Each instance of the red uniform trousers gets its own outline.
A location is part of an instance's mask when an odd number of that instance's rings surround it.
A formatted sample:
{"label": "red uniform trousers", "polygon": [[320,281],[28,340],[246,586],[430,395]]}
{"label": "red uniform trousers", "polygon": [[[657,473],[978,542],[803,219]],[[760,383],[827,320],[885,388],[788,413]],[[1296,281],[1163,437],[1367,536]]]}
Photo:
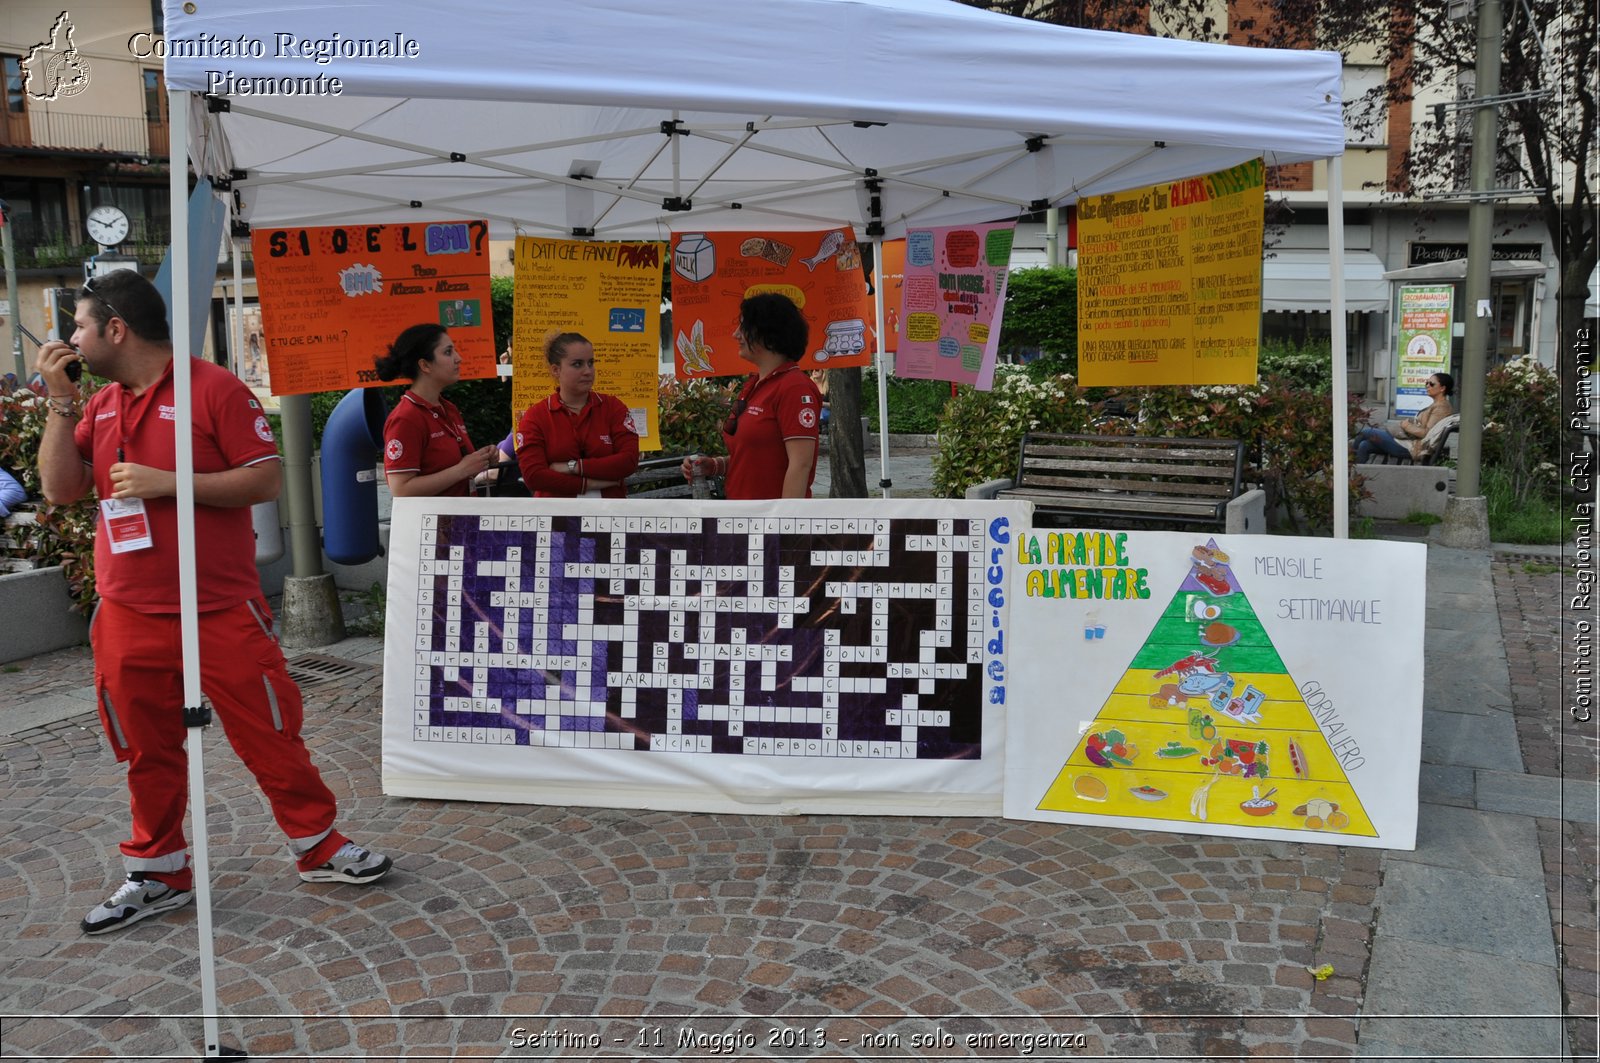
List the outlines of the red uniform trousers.
{"label": "red uniform trousers", "polygon": [[[102,599],[91,629],[99,712],[117,759],[127,764],[132,816],[132,837],[120,846],[126,868],[181,890],[193,888],[183,825],[188,798],[188,767],[183,720],[180,617],[175,613],[145,613]],[[336,801],[312,762],[301,736],[304,703],[271,630],[271,612],[263,597],[236,606],[199,613],[201,686],[236,753],[256,778],[302,871],[322,865],[349,839],[333,829]]]}

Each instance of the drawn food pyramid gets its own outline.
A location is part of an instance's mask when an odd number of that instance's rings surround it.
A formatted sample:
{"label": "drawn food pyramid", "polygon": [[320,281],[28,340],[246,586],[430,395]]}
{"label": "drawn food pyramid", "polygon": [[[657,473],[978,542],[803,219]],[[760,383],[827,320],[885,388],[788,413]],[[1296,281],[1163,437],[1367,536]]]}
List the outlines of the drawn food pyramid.
{"label": "drawn food pyramid", "polygon": [[1189,573],[1037,807],[1047,811],[1372,836],[1377,834],[1350,781],[1234,575],[1228,557],[1213,540],[1191,551]]}

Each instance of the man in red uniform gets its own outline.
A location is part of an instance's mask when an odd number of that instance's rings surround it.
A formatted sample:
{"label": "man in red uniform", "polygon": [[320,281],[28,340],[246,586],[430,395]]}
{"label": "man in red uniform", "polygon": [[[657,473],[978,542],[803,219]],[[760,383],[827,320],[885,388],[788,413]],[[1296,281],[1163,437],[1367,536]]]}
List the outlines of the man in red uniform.
{"label": "man in red uniform", "polygon": [[[126,269],[93,280],[79,292],[72,345],[53,341],[42,346],[36,365],[48,389],[49,414],[38,457],[44,494],[52,504],[72,502],[94,488],[101,500],[95,562],[100,601],[91,633],[100,714],[117,759],[128,765],[133,837],[120,845],[128,880],[81,922],[85,933],[101,934],[191,902],[193,879],[182,823],[187,801],[178,583],[173,354],[163,301],[153,285]],[[250,506],[278,495],[281,471],[270,426],[250,391],[228,372],[207,361],[191,361],[194,483],[201,681],[229,740],[263,789],[304,881],[369,884],[390,870],[390,859],[357,846],[334,828],[335,802],[301,740],[302,701],[272,632],[272,619],[255,570]],[[91,371],[112,381],[84,406],[67,368],[79,358]]]}

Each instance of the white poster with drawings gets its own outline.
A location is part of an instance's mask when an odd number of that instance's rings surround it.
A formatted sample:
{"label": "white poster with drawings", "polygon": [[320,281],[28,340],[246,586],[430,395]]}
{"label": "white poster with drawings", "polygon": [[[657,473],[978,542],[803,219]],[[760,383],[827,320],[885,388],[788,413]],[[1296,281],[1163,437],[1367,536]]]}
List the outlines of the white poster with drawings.
{"label": "white poster with drawings", "polygon": [[1421,742],[1426,548],[1420,544],[1282,537],[1035,529],[1016,535],[1012,564],[1005,812],[1011,818],[1401,849],[1415,848]]}

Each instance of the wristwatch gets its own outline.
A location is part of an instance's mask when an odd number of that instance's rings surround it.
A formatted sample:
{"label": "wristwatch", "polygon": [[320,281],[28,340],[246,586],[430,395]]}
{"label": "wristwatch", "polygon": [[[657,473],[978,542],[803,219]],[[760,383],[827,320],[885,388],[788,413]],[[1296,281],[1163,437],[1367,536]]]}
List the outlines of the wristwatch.
{"label": "wristwatch", "polygon": [[577,460],[568,460],[566,464],[566,470],[567,474],[572,475],[576,473],[577,467]]}

